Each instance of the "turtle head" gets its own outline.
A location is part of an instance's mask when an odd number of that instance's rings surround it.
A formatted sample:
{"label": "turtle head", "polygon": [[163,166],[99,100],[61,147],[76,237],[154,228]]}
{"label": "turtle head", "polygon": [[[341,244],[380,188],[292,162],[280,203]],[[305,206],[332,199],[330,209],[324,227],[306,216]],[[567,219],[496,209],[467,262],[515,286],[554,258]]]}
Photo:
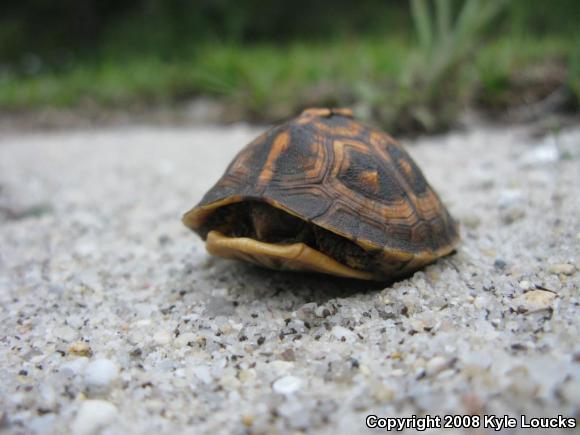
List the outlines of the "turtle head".
{"label": "turtle head", "polygon": [[300,116],[313,117],[321,117],[342,116],[344,117],[353,118],[353,111],[349,108],[308,108],[303,111]]}

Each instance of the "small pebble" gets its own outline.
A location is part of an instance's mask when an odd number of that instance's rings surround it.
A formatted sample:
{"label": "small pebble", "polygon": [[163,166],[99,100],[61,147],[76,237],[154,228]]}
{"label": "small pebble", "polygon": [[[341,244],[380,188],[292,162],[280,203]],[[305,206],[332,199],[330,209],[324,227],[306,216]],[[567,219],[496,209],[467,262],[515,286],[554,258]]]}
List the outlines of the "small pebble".
{"label": "small pebble", "polygon": [[293,376],[286,376],[281,378],[280,378],[274,382],[272,387],[275,392],[279,394],[291,394],[297,391],[301,388],[302,384],[302,380],[300,378]]}
{"label": "small pebble", "polygon": [[488,305],[489,301],[487,297],[481,296],[477,296],[474,301],[474,303],[475,307],[479,309],[483,309]]}
{"label": "small pebble", "polygon": [[479,216],[475,214],[467,214],[460,218],[461,223],[467,227],[468,228],[472,229],[476,229],[481,224],[481,220]]}
{"label": "small pebble", "polygon": [[101,389],[107,389],[116,381],[119,375],[119,371],[117,366],[113,361],[106,359],[98,359],[88,364],[86,368],[84,377],[86,385],[90,388]]}
{"label": "small pebble", "polygon": [[501,211],[500,216],[501,220],[505,225],[509,225],[521,219],[526,215],[526,211],[523,207],[513,206]]}
{"label": "small pebble", "polygon": [[315,315],[318,317],[322,318],[330,316],[330,314],[331,314],[329,309],[323,306],[318,306],[315,310]]}
{"label": "small pebble", "polygon": [[552,302],[556,296],[554,293],[541,290],[532,290],[516,298],[514,302],[519,312],[534,312],[539,311],[550,308]]}
{"label": "small pebble", "polygon": [[291,348],[289,348],[285,350],[280,354],[281,359],[285,361],[294,361],[296,360],[294,350]]}
{"label": "small pebble", "polygon": [[317,307],[317,303],[307,303],[301,306],[296,312],[297,317],[300,319],[304,320],[308,320],[312,318],[315,314],[315,311]]}
{"label": "small pebble", "polygon": [[390,402],[395,398],[396,394],[396,390],[395,390],[389,386],[383,384],[379,382],[374,382],[371,388],[371,395],[373,399],[380,403],[386,403]]}
{"label": "small pebble", "polygon": [[69,346],[68,352],[73,355],[80,356],[89,357],[92,355],[92,351],[88,343],[81,341],[73,343],[70,347]]}
{"label": "small pebble", "polygon": [[253,369],[249,369],[245,370],[241,370],[239,373],[238,377],[242,383],[248,383],[252,382],[256,379],[257,375],[255,370]]}
{"label": "small pebble", "polygon": [[425,368],[427,376],[432,376],[436,375],[444,370],[448,368],[452,365],[452,360],[445,358],[441,356],[435,356],[428,361]]}
{"label": "small pebble", "polygon": [[499,270],[503,270],[506,268],[507,264],[503,259],[499,258],[497,258],[494,262],[494,267]]}
{"label": "small pebble", "polygon": [[561,395],[570,403],[580,403],[580,379],[576,378],[573,378],[564,383],[560,390]]}
{"label": "small pebble", "polygon": [[231,375],[226,375],[220,377],[218,382],[220,386],[221,387],[227,391],[234,391],[239,388],[240,384],[240,380],[238,380],[235,376]]}
{"label": "small pebble", "polygon": [[172,340],[172,336],[171,335],[168,331],[164,330],[161,330],[156,332],[153,336],[153,341],[156,345],[160,346],[164,346],[169,344]]}
{"label": "small pebble", "polygon": [[504,189],[499,192],[498,203],[499,208],[506,208],[511,207],[517,204],[522,201],[523,197],[522,191],[518,189]]}
{"label": "small pebble", "polygon": [[560,154],[558,149],[554,143],[548,143],[537,146],[526,151],[519,159],[522,166],[527,167],[540,166],[556,162],[560,158]]}
{"label": "small pebble", "polygon": [[416,333],[424,331],[427,327],[426,323],[422,320],[418,319],[410,319],[409,322],[409,327],[410,325],[409,332],[415,334]]}
{"label": "small pebble", "polygon": [[60,365],[60,371],[67,376],[71,376],[79,374],[84,371],[90,360],[86,357],[80,357],[72,360],[67,361]]}
{"label": "small pebble", "polygon": [[247,427],[251,427],[252,426],[254,422],[254,418],[252,415],[248,414],[244,414],[243,416],[242,414],[242,424]]}
{"label": "small pebble", "polygon": [[90,435],[99,433],[115,420],[118,414],[117,409],[112,403],[102,400],[85,400],[82,403],[72,426],[72,433],[76,435]]}
{"label": "small pebble", "polygon": [[574,274],[575,270],[576,270],[575,266],[572,264],[562,263],[558,263],[560,264],[555,264],[550,266],[549,271],[552,273],[557,274],[570,275]]}
{"label": "small pebble", "polygon": [[53,386],[47,383],[39,385],[38,390],[38,401],[41,408],[45,410],[54,410],[58,407],[59,401],[59,397]]}
{"label": "small pebble", "polygon": [[196,343],[197,336],[193,333],[187,332],[188,333],[183,333],[181,334],[174,340],[173,344],[176,348],[180,348],[188,346]]}
{"label": "small pebble", "polygon": [[197,378],[202,382],[205,384],[210,384],[213,380],[213,378],[209,369],[207,366],[197,366],[192,368],[192,371]]}

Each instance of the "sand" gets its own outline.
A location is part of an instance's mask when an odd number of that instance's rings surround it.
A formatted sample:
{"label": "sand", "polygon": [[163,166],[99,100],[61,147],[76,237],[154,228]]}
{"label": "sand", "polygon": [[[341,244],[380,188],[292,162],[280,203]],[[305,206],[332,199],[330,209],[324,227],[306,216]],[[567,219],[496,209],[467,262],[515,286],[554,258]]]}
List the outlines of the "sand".
{"label": "sand", "polygon": [[180,218],[218,178],[234,154],[261,130],[242,125],[218,128],[133,126],[46,132],[6,132],[0,136],[0,433],[136,434],[141,433],[375,433],[364,425],[366,416],[399,417],[479,414],[480,433],[496,433],[482,417],[496,415],[517,418],[517,427],[499,433],[525,433],[519,416],[580,418],[580,318],[579,313],[580,251],[580,128],[576,127],[537,138],[528,127],[477,126],[438,137],[407,141],[410,152],[461,226],[462,241],[456,253],[388,287],[311,275],[272,272],[236,262],[208,257],[201,241],[181,224]]}

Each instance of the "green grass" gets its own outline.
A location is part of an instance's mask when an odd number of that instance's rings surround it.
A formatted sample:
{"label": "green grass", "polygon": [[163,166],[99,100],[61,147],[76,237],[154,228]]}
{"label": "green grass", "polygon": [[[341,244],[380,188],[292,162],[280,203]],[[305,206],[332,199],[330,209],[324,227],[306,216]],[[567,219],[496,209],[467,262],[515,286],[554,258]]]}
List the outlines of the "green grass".
{"label": "green grass", "polygon": [[88,102],[106,105],[124,104],[128,102],[169,101],[200,94],[229,97],[243,100],[248,107],[258,109],[264,104],[270,104],[281,98],[295,98],[298,91],[325,84],[348,84],[359,80],[372,81],[398,74],[408,47],[401,41],[385,41],[377,39],[366,39],[349,42],[337,41],[326,44],[293,43],[288,47],[281,48],[270,45],[258,45],[247,47],[228,45],[206,45],[176,61],[164,61],[159,57],[143,57],[135,56],[121,60],[107,59],[99,62],[91,61],[80,62],[68,70],[55,73],[44,73],[34,76],[6,76],[0,79],[0,107],[12,109],[47,106],[67,107]]}
{"label": "green grass", "polygon": [[[377,37],[359,37],[318,43],[294,42],[285,47],[266,44],[246,46],[207,44],[173,61],[163,60],[162,56],[136,54],[121,59],[110,57],[99,60],[79,60],[65,71],[39,73],[31,76],[5,74],[0,77],[0,110],[26,110],[50,107],[71,108],[98,106],[104,108],[162,103],[171,104],[200,95],[216,97],[235,105],[249,118],[264,120],[280,119],[292,114],[304,106],[318,104],[343,104],[366,108],[366,112],[390,128],[410,114],[417,119],[435,117],[440,108],[425,113],[425,106],[433,103],[425,99],[425,89],[416,85],[429,70],[421,47],[405,39],[388,39]],[[504,36],[495,40],[480,50],[476,58],[468,62],[462,73],[452,80],[442,79],[446,93],[436,96],[443,109],[450,99],[460,103],[476,87],[490,99],[503,97],[510,85],[510,78],[514,71],[548,60],[559,59],[570,64],[572,88],[580,92],[577,77],[579,69],[578,46],[567,38],[520,38]],[[431,119],[420,121],[430,128]]]}
{"label": "green grass", "polygon": [[580,89],[574,89],[575,83],[578,83],[580,70],[575,68],[576,63],[580,56],[580,46],[574,42],[574,38],[544,38],[540,39],[521,36],[519,37],[503,38],[486,48],[476,60],[475,67],[480,86],[480,93],[490,105],[504,101],[506,97],[510,92],[513,86],[513,77],[514,73],[528,70],[533,67],[544,64],[558,64],[565,65],[568,69],[567,83],[575,95],[576,99],[580,100]]}

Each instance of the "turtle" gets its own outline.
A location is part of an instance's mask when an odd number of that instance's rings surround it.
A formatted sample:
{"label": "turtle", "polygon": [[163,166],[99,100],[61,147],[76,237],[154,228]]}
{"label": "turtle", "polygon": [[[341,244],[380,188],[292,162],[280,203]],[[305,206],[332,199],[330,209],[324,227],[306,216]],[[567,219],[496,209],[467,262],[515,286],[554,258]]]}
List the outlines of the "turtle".
{"label": "turtle", "polygon": [[199,203],[182,216],[183,223],[205,240],[207,252],[220,257],[243,260],[272,269],[314,272],[363,280],[386,281],[410,274],[422,267],[453,252],[459,239],[458,225],[426,180],[422,172],[400,143],[383,131],[356,121],[350,108],[311,108],[305,110],[297,117],[269,129],[243,148],[235,157],[216,184],[205,194]]}

